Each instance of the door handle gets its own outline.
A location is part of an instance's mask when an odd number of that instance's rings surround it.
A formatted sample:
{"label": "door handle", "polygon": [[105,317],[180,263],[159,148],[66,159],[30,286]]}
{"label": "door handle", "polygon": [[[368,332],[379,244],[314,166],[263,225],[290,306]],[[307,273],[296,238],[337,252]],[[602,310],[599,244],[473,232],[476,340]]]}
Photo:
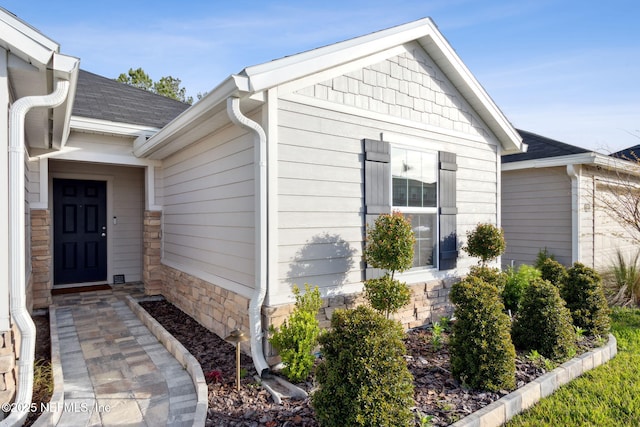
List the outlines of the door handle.
{"label": "door handle", "polygon": [[101,233],[101,237],[106,237],[106,233],[102,232],[104,233]]}

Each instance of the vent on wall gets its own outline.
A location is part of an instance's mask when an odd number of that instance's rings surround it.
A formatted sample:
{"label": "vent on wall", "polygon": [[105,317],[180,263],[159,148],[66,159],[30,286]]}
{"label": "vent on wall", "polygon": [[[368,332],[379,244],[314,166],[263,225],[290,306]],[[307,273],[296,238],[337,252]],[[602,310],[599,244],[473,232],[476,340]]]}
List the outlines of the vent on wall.
{"label": "vent on wall", "polygon": [[124,284],[125,282],[125,275],[123,274],[113,275],[113,284]]}

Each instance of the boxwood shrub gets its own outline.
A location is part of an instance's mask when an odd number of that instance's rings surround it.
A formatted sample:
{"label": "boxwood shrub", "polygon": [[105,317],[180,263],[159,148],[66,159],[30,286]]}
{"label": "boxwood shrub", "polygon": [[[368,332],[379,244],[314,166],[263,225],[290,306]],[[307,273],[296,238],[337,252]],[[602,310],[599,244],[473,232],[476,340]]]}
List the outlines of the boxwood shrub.
{"label": "boxwood shrub", "polygon": [[547,258],[540,263],[539,271],[540,270],[542,279],[549,281],[551,283],[560,289],[563,287],[567,279],[567,272],[564,266],[557,261],[551,258]]}
{"label": "boxwood shrub", "polygon": [[609,310],[600,276],[595,270],[580,263],[576,262],[571,268],[567,270],[567,277],[565,285],[561,289],[561,295],[566,302],[567,307],[571,312],[574,325],[583,329],[589,334],[594,335],[603,335],[609,332],[610,325]]}
{"label": "boxwood shrub", "polygon": [[312,403],[319,421],[323,427],[362,426],[406,427],[413,424],[413,415],[410,409],[414,404],[413,395],[413,378],[403,357],[406,351],[403,341],[404,333],[400,324],[396,321],[387,319],[381,314],[366,306],[360,306],[355,309],[334,311],[331,322],[332,329],[320,337],[324,361],[317,367],[316,376],[319,388],[312,396]]}
{"label": "boxwood shrub", "polygon": [[537,350],[542,356],[555,361],[564,361],[572,355],[575,349],[576,335],[573,326],[570,311],[566,308],[564,300],[560,297],[559,290],[550,282],[537,278],[532,281],[523,292],[520,308],[513,324],[512,331],[513,342],[517,348],[525,350]]}
{"label": "boxwood shrub", "polygon": [[470,276],[452,286],[450,298],[455,306],[454,311],[455,321],[450,339],[450,358],[454,377],[473,388],[494,391],[505,389],[513,389],[515,385],[515,349],[510,336],[511,322],[504,309],[497,287],[490,284],[475,276]]}

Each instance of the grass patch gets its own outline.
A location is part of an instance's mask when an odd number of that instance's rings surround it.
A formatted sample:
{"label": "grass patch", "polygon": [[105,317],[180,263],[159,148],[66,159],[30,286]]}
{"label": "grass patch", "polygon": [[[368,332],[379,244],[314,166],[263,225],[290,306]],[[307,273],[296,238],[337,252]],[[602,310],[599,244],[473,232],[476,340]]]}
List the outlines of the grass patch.
{"label": "grass patch", "polygon": [[507,427],[532,426],[553,426],[566,425],[607,427],[605,426],[640,425],[640,309],[617,308],[612,311],[612,332],[618,343],[618,355],[606,364],[590,371],[558,390],[553,395],[543,399],[536,405],[524,413],[517,416],[507,423]]}

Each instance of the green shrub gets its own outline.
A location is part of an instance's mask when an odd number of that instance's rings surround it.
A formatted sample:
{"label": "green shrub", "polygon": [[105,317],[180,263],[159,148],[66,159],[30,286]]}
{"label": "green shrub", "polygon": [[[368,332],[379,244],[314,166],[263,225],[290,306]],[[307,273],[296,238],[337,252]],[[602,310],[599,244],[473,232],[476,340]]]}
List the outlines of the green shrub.
{"label": "green shrub", "polygon": [[415,238],[409,221],[399,211],[388,214],[380,215],[376,220],[374,226],[367,229],[367,243],[364,253],[366,262],[373,267],[387,270],[384,276],[365,281],[365,296],[369,301],[373,308],[385,314],[388,319],[391,313],[395,313],[410,301],[410,290],[406,284],[394,279],[395,271],[401,272],[411,268],[413,262]]}
{"label": "green shrub", "polygon": [[546,258],[540,265],[539,270],[540,270],[542,279],[549,281],[551,283],[560,289],[564,286],[567,278],[567,273],[566,269],[563,265],[551,258]]}
{"label": "green shrub", "polygon": [[278,330],[270,326],[271,337],[270,342],[278,352],[285,366],[283,372],[292,382],[299,382],[305,380],[310,373],[316,357],[312,353],[317,344],[320,331],[319,323],[316,317],[322,305],[321,297],[317,285],[312,291],[309,285],[305,283],[305,292],[302,296],[298,287],[294,285],[293,290],[296,299],[294,311]]}
{"label": "green shrub", "polygon": [[524,264],[517,269],[510,267],[506,274],[506,283],[503,291],[502,292],[502,297],[506,310],[511,312],[513,314],[517,314],[523,294],[531,282],[541,277],[540,271],[534,267]]}
{"label": "green shrub", "polygon": [[496,287],[485,282],[477,277],[470,276],[452,286],[450,297],[455,306],[454,313],[456,320],[450,340],[450,356],[453,376],[473,388],[494,391],[505,389],[513,389],[515,385],[515,351],[510,334],[510,319],[504,312],[504,307]]}
{"label": "green shrub", "polygon": [[572,322],[570,311],[566,308],[564,300],[560,297],[559,290],[549,282],[536,277],[525,289],[522,298],[519,312],[515,318],[512,329],[513,342],[517,348],[525,350],[536,350],[545,357],[557,361],[564,361],[571,355],[575,353],[576,336]]}
{"label": "green shrub", "polygon": [[543,263],[548,259],[555,260],[555,255],[549,252],[546,247],[544,249],[540,249],[538,252],[534,266],[538,269],[540,269]]}
{"label": "green shrub", "polygon": [[602,284],[601,278],[596,271],[580,263],[575,263],[567,272],[567,277],[565,285],[560,289],[561,295],[566,302],[567,307],[571,312],[574,325],[584,329],[588,334],[595,335],[605,335],[609,330],[610,324],[609,311]]}
{"label": "green shrub", "polygon": [[391,313],[394,313],[404,306],[409,303],[411,296],[410,290],[406,284],[391,278],[390,274],[386,274],[379,278],[366,280],[364,284],[365,296],[373,308],[382,313],[388,318]]}
{"label": "green shrub", "polygon": [[332,329],[320,338],[324,361],[318,367],[316,373],[319,388],[312,396],[312,403],[319,421],[323,427],[362,426],[412,426],[413,415],[410,409],[414,404],[413,395],[413,378],[408,369],[403,356],[406,352],[403,340],[404,333],[399,323],[388,319],[366,306],[360,306],[351,310],[335,310],[331,321]]}
{"label": "green shrub", "polygon": [[505,251],[506,247],[503,230],[492,224],[485,223],[483,224],[478,224],[474,230],[467,233],[467,244],[463,249],[471,256],[480,258],[483,267],[488,262],[493,260],[500,256]]}
{"label": "green shrub", "polygon": [[485,282],[495,286],[498,290],[499,293],[502,293],[506,285],[507,277],[506,273],[502,272],[497,268],[493,268],[485,266],[471,266],[469,276],[476,277],[484,281]]}
{"label": "green shrub", "polygon": [[415,238],[409,221],[399,212],[394,212],[391,214],[384,214],[379,216],[375,221],[374,226],[367,229],[367,243],[364,252],[364,256],[366,261],[370,266],[390,271],[392,278],[396,270],[400,272],[405,271],[411,267],[413,263]]}
{"label": "green shrub", "polygon": [[608,268],[603,276],[606,291],[608,295],[608,300],[611,305],[626,306],[631,305],[640,306],[640,269],[639,265],[640,251],[636,252],[635,256],[632,257],[630,261],[627,261],[623,253],[618,249],[615,262]]}

